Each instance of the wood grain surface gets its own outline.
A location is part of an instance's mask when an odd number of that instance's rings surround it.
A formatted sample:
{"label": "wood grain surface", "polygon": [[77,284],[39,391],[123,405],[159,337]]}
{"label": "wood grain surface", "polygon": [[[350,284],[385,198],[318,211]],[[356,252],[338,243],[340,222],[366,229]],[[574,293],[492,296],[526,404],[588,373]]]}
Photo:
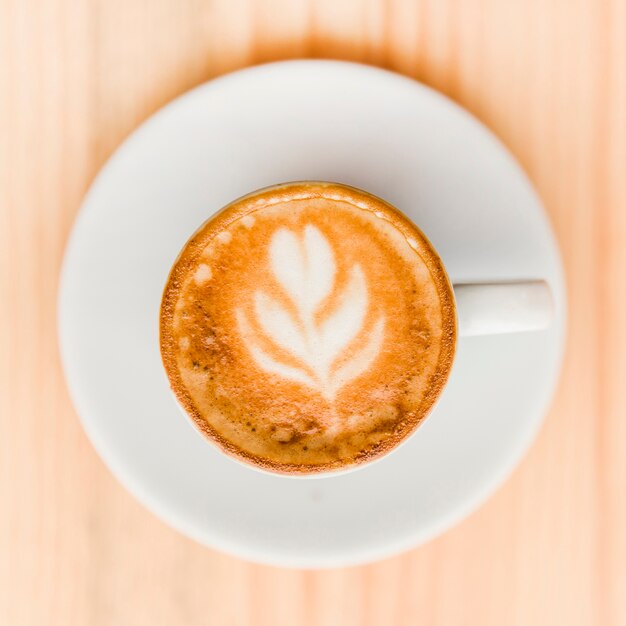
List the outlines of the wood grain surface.
{"label": "wood grain surface", "polygon": [[[623,626],[626,618],[626,2],[602,0],[241,1],[237,0],[0,0],[0,622],[1,626],[240,625],[269,626],[454,625]],[[527,170],[545,204],[560,243],[566,267],[570,309],[567,354],[560,387],[540,436],[515,474],[478,512],[442,537],[404,555],[372,566],[325,572],[288,571],[248,564],[200,546],[171,530],[144,509],[113,479],[88,443],[69,400],[59,366],[55,312],[58,272],[69,231],[87,187],[108,156],[140,122],[174,97],[207,79],[250,64],[296,57],[323,57],[356,60],[396,70],[443,91],[481,119],[505,142]]]}

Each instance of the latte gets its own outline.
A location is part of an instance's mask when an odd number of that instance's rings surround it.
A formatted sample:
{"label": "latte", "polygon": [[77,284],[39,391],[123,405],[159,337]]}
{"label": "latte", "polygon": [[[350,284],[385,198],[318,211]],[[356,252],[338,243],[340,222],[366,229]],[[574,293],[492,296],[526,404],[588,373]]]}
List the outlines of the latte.
{"label": "latte", "polygon": [[281,473],[302,474],[341,469],[374,459],[393,448],[414,431],[432,407],[449,375],[456,342],[456,319],[452,289],[439,258],[422,233],[396,209],[374,196],[339,184],[304,182],[264,189],[233,202],[199,228],[184,247],[171,272],[164,291],[160,323],[162,357],[173,392],[196,426],[225,452],[258,467]]}

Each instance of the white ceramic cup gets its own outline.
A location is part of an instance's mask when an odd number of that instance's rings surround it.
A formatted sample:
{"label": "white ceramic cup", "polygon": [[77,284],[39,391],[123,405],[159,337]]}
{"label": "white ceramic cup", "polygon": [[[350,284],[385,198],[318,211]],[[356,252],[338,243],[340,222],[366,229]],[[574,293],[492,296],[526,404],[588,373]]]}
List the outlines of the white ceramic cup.
{"label": "white ceramic cup", "polygon": [[[554,316],[554,303],[549,285],[543,280],[528,280],[470,283],[453,285],[458,336],[470,336],[537,331],[548,327]],[[408,440],[413,434],[409,434],[397,445],[384,454],[364,463],[349,466],[345,468],[303,474],[295,472],[283,474],[291,477],[308,478],[339,474],[356,470],[387,456]],[[211,442],[211,438],[200,430],[177,399],[177,403],[194,429],[206,441]],[[269,471],[260,465],[244,461],[235,455],[228,454],[231,458],[249,467],[265,473]],[[276,185],[252,192],[251,196],[279,188],[284,185]],[[294,184],[319,184],[319,181],[302,181]],[[445,272],[445,265],[438,254],[438,261]],[[428,235],[415,225],[426,239]],[[212,221],[217,216],[212,216],[208,221]],[[226,210],[232,205],[228,205],[222,210]],[[358,193],[364,192],[353,188]]]}

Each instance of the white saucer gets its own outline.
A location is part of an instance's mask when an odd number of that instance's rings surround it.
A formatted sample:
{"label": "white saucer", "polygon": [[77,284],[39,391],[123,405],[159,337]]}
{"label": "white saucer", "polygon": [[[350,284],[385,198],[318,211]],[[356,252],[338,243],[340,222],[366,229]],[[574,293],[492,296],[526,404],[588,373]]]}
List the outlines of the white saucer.
{"label": "white saucer", "polygon": [[[559,255],[545,215],[526,177],[502,145],[478,122],[445,97],[409,79],[371,67],[332,61],[293,61],[250,68],[210,82],[175,100],[140,127],[119,149],[98,176],[84,202],[67,249],[60,290],[59,327],[64,367],[74,402],[91,441],[113,473],[146,506],[177,529],[207,545],[251,560],[292,567],[331,567],[380,559],[434,537],[475,509],[505,479],[531,443],[552,394],[560,364],[564,332],[564,290]],[[403,447],[382,461],[349,474],[311,480],[265,475],[231,461],[199,437],[182,415],[170,394],[157,347],[160,297],[170,266],[190,234],[216,209],[249,191],[275,183],[303,179],[338,181],[368,190],[398,206],[425,231],[441,255],[454,281],[545,278],[553,285],[558,318],[549,331],[461,340],[450,382],[432,416]]]}

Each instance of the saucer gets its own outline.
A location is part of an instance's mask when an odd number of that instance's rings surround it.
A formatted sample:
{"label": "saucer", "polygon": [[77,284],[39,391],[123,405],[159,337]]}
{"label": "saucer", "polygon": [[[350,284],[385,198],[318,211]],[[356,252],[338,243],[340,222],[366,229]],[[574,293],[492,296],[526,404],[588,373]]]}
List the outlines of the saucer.
{"label": "saucer", "polygon": [[[410,79],[371,67],[335,61],[290,61],[249,68],[209,82],[176,99],[141,126],[121,146],[98,175],[84,201],[66,251],[59,296],[59,328],[62,359],[73,401],[90,440],[112,472],[145,506],[181,532],[210,547],[250,560],[281,566],[309,568],[343,566],[376,560],[415,546],[443,532],[475,509],[504,481],[532,442],[551,398],[561,362],[565,313],[564,287],[558,250],[545,214],[529,182],[507,150],[478,121],[442,95]],[[231,460],[197,435],[174,401],[159,357],[158,316],[161,295],[170,267],[190,234],[217,209],[254,189],[291,180],[329,180],[364,189],[395,204],[423,230],[439,252],[454,283],[542,278],[551,283],[557,315],[548,331],[460,339],[456,361],[447,387],[430,417],[405,444],[380,461],[350,473],[309,480],[260,473]]]}

